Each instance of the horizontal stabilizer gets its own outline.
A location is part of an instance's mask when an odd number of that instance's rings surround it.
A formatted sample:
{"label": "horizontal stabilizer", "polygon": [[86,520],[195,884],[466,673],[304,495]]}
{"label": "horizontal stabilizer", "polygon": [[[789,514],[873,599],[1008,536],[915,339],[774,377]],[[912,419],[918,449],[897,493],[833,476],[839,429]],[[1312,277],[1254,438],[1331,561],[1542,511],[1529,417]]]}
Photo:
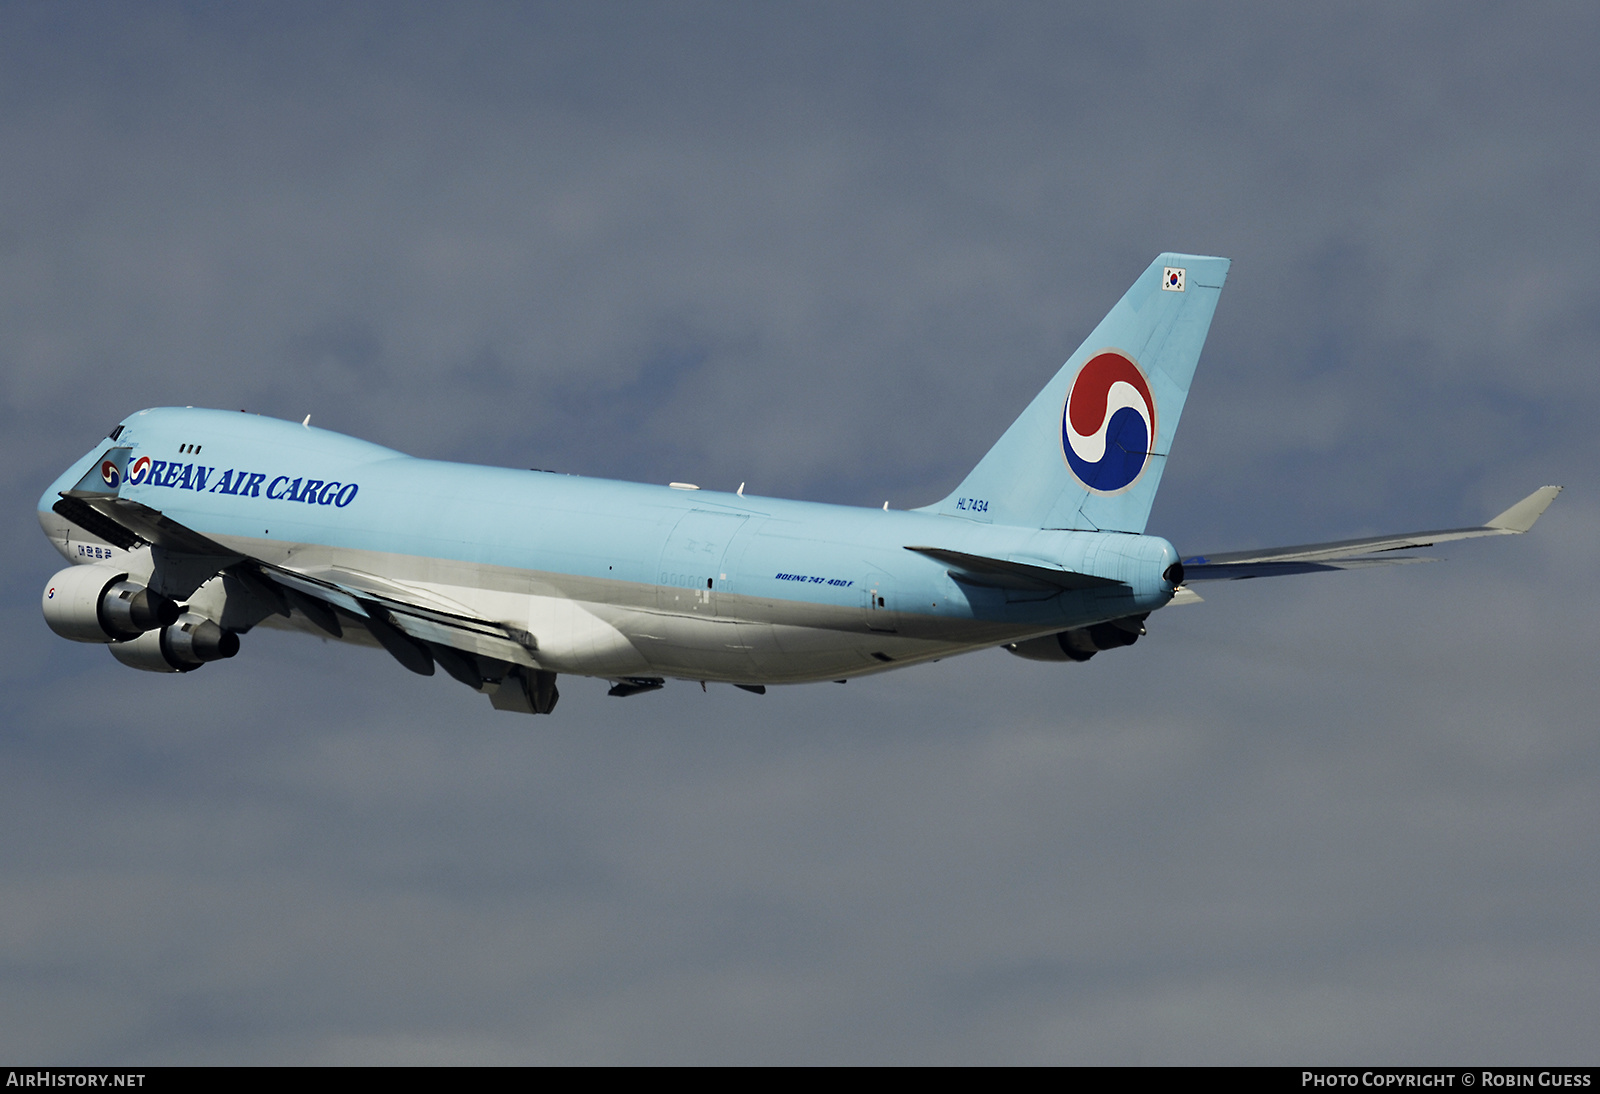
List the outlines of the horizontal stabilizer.
{"label": "horizontal stabilizer", "polygon": [[1464,539],[1517,534],[1528,531],[1563,488],[1545,485],[1482,526],[1406,533],[1305,545],[1198,555],[1182,559],[1185,582],[1275,576],[1434,560],[1409,556],[1375,557],[1384,553],[1425,547]]}
{"label": "horizontal stabilizer", "polygon": [[1121,586],[1121,582],[1076,572],[927,546],[906,546],[906,550],[921,554],[950,566],[949,574],[955,580],[980,586],[1039,590],[1051,588],[1070,591]]}

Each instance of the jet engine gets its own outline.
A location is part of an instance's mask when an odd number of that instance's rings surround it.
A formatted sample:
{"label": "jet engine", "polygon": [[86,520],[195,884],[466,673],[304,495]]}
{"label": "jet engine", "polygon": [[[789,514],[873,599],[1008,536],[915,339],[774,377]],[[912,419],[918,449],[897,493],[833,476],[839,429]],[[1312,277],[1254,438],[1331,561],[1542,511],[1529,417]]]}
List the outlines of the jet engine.
{"label": "jet engine", "polygon": [[1101,651],[1131,645],[1146,632],[1142,622],[1147,618],[1148,613],[1122,618],[1007,645],[1003,647],[1010,653],[1029,660],[1059,662],[1067,661],[1080,662],[1086,661]]}
{"label": "jet engine", "polygon": [[130,640],[112,643],[109,648],[113,656],[125,665],[145,671],[171,673],[192,671],[205,663],[235,656],[241,646],[237,634],[223,629],[215,622],[198,613],[185,611],[170,625],[144,633]]}
{"label": "jet engine", "polygon": [[179,619],[180,609],[172,600],[128,579],[128,573],[113,568],[95,565],[70,567],[51,577],[42,597],[43,614],[48,625],[59,636],[75,641],[106,643],[130,640],[156,629],[174,624]]}

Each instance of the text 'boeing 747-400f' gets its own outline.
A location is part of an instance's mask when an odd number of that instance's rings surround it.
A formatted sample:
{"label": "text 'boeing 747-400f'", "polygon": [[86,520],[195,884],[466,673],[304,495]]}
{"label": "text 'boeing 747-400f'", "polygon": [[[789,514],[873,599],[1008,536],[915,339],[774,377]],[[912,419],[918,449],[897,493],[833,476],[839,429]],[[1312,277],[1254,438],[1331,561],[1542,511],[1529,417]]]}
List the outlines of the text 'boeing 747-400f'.
{"label": "text 'boeing 747-400f'", "polygon": [[1197,598],[1194,583],[1416,561],[1394,552],[1452,540],[1526,532],[1560,490],[1546,485],[1484,525],[1286,548],[1182,557],[1167,540],[1143,532],[1229,264],[1224,258],[1162,254],[1149,267],[952,494],[918,511],[863,509],[724,493],[431,461],[298,423],[218,410],[163,408],[134,413],[46,490],[37,513],[48,538],[73,565],[51,577],[42,600],[48,626],[68,640],[104,643],[125,666],[180,673],[237,653],[241,636],[260,624],[296,629],[383,648],[414,673],[446,672],[505,710],[547,714],[556,706],[558,673],[610,680],[613,696],[656,689],[669,677],[764,691],[766,685],[847,679],[993,646],[1036,661],[1081,661],[1136,641],[1150,612]]}

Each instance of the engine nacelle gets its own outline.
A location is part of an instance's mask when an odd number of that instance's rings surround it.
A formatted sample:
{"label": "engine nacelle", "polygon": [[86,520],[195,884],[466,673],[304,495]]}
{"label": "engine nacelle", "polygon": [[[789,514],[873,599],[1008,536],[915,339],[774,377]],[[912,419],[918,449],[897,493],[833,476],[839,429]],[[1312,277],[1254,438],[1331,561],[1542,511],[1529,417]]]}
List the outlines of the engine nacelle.
{"label": "engine nacelle", "polygon": [[72,566],[56,574],[47,585],[42,598],[42,609],[47,624],[58,635],[73,641],[105,643],[129,640],[148,632],[175,623],[181,613],[178,605],[170,599],[129,580],[126,572],[103,566]]}
{"label": "engine nacelle", "polygon": [[240,648],[238,636],[234,632],[224,630],[215,622],[194,612],[184,612],[175,622],[158,630],[146,632],[133,639],[112,643],[109,648],[114,657],[127,666],[145,671],[168,673],[192,671],[205,663],[235,656]]}
{"label": "engine nacelle", "polygon": [[1004,647],[1010,653],[1029,660],[1056,662],[1070,661],[1079,662],[1087,661],[1099,651],[1131,645],[1146,632],[1143,623],[1147,615],[1135,615],[1011,644]]}

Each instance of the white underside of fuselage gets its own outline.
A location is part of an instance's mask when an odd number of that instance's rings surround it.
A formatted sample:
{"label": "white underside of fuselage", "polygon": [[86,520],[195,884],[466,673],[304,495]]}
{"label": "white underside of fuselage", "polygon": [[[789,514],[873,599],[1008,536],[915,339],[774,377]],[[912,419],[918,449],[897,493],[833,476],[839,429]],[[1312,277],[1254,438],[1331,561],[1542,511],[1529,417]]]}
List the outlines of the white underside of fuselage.
{"label": "white underside of fuselage", "polygon": [[[855,608],[742,596],[726,591],[658,586],[524,570],[459,561],[266,540],[217,537],[228,547],[290,570],[503,625],[527,637],[520,644],[441,633],[438,639],[485,657],[552,672],[617,680],[650,677],[761,685],[847,679],[1019,640],[1040,633],[973,621],[908,614],[874,614]],[[74,563],[106,561],[81,554],[88,543],[137,579],[147,578],[152,566],[149,549],[119,552],[64,521],[45,530],[57,550]],[[226,586],[220,576],[209,581],[189,599],[217,619],[228,615]],[[288,615],[266,614],[256,625],[333,637],[297,610]],[[339,640],[358,645],[379,645],[356,621],[348,619]]]}
{"label": "white underside of fuselage", "polygon": [[[999,644],[1010,636],[961,641],[960,637],[911,636],[866,628],[844,611],[833,627],[823,620],[800,622],[786,620],[782,605],[693,590],[681,590],[695,605],[680,613],[611,600],[583,600],[558,593],[527,594],[437,582],[396,582],[427,602],[526,631],[533,641],[521,651],[488,645],[472,652],[558,673],[617,679],[655,676],[753,685],[810,682],[851,678]],[[288,619],[269,617],[262,625],[291,627],[322,635],[315,623],[296,614]],[[377,643],[357,628],[347,628],[345,640],[368,646]],[[348,571],[338,565],[308,573],[348,577]],[[797,614],[818,615],[812,605],[800,605]],[[528,575],[548,585],[551,574]]]}

